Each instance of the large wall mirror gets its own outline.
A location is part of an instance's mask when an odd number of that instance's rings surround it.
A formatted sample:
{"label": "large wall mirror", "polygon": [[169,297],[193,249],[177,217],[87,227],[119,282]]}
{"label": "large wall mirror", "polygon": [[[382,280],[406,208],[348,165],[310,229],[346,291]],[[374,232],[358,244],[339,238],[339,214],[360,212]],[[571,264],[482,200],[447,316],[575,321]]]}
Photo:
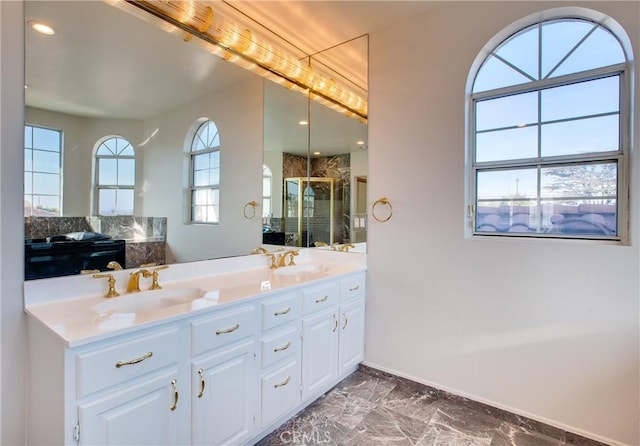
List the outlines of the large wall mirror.
{"label": "large wall mirror", "polygon": [[[156,20],[130,14],[103,2],[25,1],[26,21],[43,21],[55,27],[55,35],[40,35],[26,24],[25,119],[25,238],[36,243],[74,242],[75,233],[88,238],[90,231],[126,242],[127,267],[156,260],[169,263],[246,255],[262,243],[307,246],[318,240],[328,244],[366,241],[366,217],[355,207],[367,189],[356,186],[366,184],[366,124],[330,109],[210,54],[199,44],[161,29]],[[320,227],[309,230],[313,222],[304,221],[305,230],[290,230],[286,212],[287,177],[307,180],[312,176],[335,179],[333,238],[328,238]],[[316,191],[314,215],[320,216],[328,192],[325,186]],[[214,123],[203,130],[208,120]],[[64,253],[70,261],[74,254]]]}

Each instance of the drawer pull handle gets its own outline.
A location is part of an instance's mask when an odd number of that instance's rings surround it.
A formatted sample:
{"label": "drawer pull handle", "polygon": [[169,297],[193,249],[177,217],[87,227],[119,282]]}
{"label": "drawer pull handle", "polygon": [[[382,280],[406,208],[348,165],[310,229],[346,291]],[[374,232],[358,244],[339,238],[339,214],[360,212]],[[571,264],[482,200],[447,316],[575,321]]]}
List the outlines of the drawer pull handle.
{"label": "drawer pull handle", "polygon": [[274,348],[274,352],[278,352],[281,351],[286,350],[291,346],[291,342],[286,342],[288,343],[281,347]]}
{"label": "drawer pull handle", "polygon": [[170,408],[171,412],[176,410],[179,398],[179,395],[177,387],[177,381],[178,380],[174,379],[170,382],[173,388],[174,396],[174,401]]}
{"label": "drawer pull handle", "polygon": [[343,330],[346,329],[348,323],[348,319],[346,313],[343,313],[344,320],[344,324],[342,328]]}
{"label": "drawer pull handle", "polygon": [[127,365],[132,365],[137,364],[151,357],[152,357],[153,353],[151,351],[138,358],[132,359],[134,360],[124,361],[118,361],[115,365],[116,368],[120,368]]}
{"label": "drawer pull handle", "polygon": [[284,315],[288,314],[291,310],[291,307],[287,307],[285,310],[279,311],[274,313],[274,316]]}
{"label": "drawer pull handle", "polygon": [[240,326],[239,324],[236,324],[232,327],[227,329],[217,330],[215,331],[216,335],[231,333],[237,330]]}
{"label": "drawer pull handle", "polygon": [[286,386],[290,381],[290,376],[288,376],[285,380],[280,383],[275,384],[274,387],[275,388]]}
{"label": "drawer pull handle", "polygon": [[350,288],[349,289],[350,292],[357,291],[359,289],[359,285],[354,286],[356,287]]}
{"label": "drawer pull handle", "polygon": [[201,367],[197,372],[200,378],[200,390],[198,394],[197,395],[198,398],[202,398],[206,385],[204,377],[204,371]]}
{"label": "drawer pull handle", "polygon": [[324,297],[316,299],[315,302],[318,303],[324,302],[328,299],[328,295],[325,295]]}
{"label": "drawer pull handle", "polygon": [[333,332],[335,332],[338,326],[338,321],[335,314],[333,314],[334,323],[334,327],[332,331]]}

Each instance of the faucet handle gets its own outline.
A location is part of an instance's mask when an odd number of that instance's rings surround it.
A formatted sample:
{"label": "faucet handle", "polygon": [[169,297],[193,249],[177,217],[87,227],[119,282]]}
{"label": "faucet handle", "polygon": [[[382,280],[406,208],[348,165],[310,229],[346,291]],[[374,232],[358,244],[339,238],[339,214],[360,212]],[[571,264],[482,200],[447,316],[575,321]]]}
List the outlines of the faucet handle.
{"label": "faucet handle", "polygon": [[159,271],[161,270],[168,269],[170,265],[161,265],[163,266],[154,267],[151,274],[152,278],[152,283],[149,289],[152,290],[156,290],[161,289],[161,287],[158,282],[159,275]]}
{"label": "faucet handle", "polygon": [[265,253],[265,256],[269,257],[271,261],[270,267],[271,269],[275,269],[278,267],[276,263],[276,255],[272,253]]}
{"label": "faucet handle", "polygon": [[299,251],[297,250],[292,250],[294,251],[290,251],[290,257],[288,265],[291,266],[296,265],[294,259],[294,257],[299,255]]}
{"label": "faucet handle", "polygon": [[116,280],[112,274],[93,274],[92,278],[107,278],[108,280],[108,287],[109,285],[108,291],[104,297],[107,298],[115,297],[119,296],[119,293],[115,290],[115,286]]}
{"label": "faucet handle", "polygon": [[114,270],[119,271],[123,269],[121,265],[116,261],[111,261],[105,266],[108,268]]}

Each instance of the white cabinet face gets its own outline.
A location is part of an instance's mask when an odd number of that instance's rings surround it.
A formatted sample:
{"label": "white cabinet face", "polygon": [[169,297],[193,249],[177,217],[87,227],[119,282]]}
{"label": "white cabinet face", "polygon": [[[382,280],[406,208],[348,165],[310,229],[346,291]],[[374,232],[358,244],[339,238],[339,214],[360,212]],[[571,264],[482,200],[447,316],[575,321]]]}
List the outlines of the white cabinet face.
{"label": "white cabinet face", "polygon": [[148,381],[79,405],[80,445],[153,445],[178,443],[178,427],[181,404],[189,404],[179,400],[180,383],[177,382],[177,371],[171,371]]}
{"label": "white cabinet face", "polygon": [[338,335],[339,323],[337,313],[337,306],[326,311],[322,311],[304,318],[302,322],[303,330],[302,365],[303,399],[326,389],[334,382],[337,377],[338,343]]}
{"label": "white cabinet face", "polygon": [[364,299],[358,299],[347,304],[341,305],[340,310],[339,360],[339,374],[342,375],[354,367],[361,362],[364,356],[364,326],[365,306]]}
{"label": "white cabinet face", "polygon": [[261,378],[261,427],[265,427],[274,421],[288,411],[294,408],[301,401],[300,390],[300,364],[297,360],[293,359],[281,367],[266,375]]}
{"label": "white cabinet face", "polygon": [[254,341],[251,339],[238,345],[214,351],[211,355],[203,355],[192,363],[192,443],[206,445],[229,445],[241,444],[252,436],[253,431],[254,393],[253,383],[254,369]]}

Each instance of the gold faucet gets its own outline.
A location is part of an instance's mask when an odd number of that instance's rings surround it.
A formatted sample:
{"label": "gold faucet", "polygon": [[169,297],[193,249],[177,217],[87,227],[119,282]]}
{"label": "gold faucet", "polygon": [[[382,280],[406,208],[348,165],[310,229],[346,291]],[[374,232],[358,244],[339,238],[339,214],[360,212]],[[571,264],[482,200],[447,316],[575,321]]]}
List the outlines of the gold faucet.
{"label": "gold faucet", "polygon": [[114,270],[119,271],[123,269],[121,265],[116,261],[111,261],[105,266],[108,268]]}
{"label": "gold faucet", "polygon": [[153,275],[152,273],[145,269],[138,269],[130,273],[130,278],[127,286],[126,293],[140,292],[140,288],[139,284],[140,276],[149,277]]}
{"label": "gold faucet", "polygon": [[[170,265],[164,265],[157,267],[153,268],[151,275],[152,277],[152,283],[149,289],[150,290],[156,290],[161,289],[161,287],[158,282],[159,271],[161,270],[168,269]],[[147,277],[146,274],[145,277]]]}
{"label": "gold faucet", "polygon": [[106,298],[110,298],[119,296],[119,293],[115,290],[115,286],[116,280],[112,274],[93,274],[93,278],[107,278],[108,280],[108,287],[109,285],[108,291],[104,297]]}
{"label": "gold faucet", "polygon": [[315,243],[314,241],[314,246],[317,247],[324,247],[328,246],[328,244],[324,242],[320,241],[316,241]]}
{"label": "gold faucet", "polygon": [[261,246],[252,250],[251,254],[261,254],[259,253],[266,254],[270,252],[265,248]]}
{"label": "gold faucet", "polygon": [[355,245],[351,243],[347,243],[349,244],[343,244],[343,245],[339,247],[339,251],[346,252],[348,252],[349,248],[355,248]]}
{"label": "gold faucet", "polygon": [[271,259],[270,267],[271,269],[275,269],[278,267],[276,263],[276,258],[275,254],[269,253],[264,254]]}
{"label": "gold faucet", "polygon": [[[299,253],[299,252],[295,250],[291,250],[293,251],[288,251],[284,253],[279,257],[278,266],[279,267],[284,267],[288,265],[296,265],[295,264],[294,257],[300,254]],[[286,260],[288,256],[290,259],[288,264],[287,264]]]}

